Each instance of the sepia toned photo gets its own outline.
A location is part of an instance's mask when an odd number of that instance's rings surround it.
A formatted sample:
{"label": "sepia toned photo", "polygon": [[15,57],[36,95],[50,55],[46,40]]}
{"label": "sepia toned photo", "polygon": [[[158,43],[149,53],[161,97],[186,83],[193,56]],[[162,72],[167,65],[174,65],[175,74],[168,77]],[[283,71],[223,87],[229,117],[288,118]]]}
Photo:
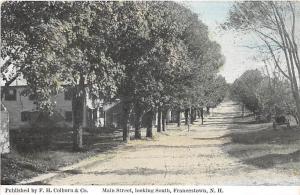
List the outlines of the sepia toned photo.
{"label": "sepia toned photo", "polygon": [[[1,5],[1,122],[0,141],[1,163],[1,185],[104,186],[198,186],[202,185],[239,186],[300,186],[300,2],[296,1],[3,1]],[[176,187],[170,193],[223,193],[222,189],[191,191]],[[136,193],[154,193],[145,188]],[[111,189],[103,188],[103,192],[115,192]],[[157,192],[169,193],[169,189]]]}

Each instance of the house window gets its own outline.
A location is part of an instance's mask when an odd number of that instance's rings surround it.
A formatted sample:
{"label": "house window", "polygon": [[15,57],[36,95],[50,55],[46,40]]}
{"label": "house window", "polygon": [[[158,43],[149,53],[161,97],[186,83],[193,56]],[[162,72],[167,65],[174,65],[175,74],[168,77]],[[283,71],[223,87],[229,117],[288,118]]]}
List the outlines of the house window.
{"label": "house window", "polygon": [[65,89],[64,95],[64,99],[67,100],[72,100],[72,90],[70,89]]}
{"label": "house window", "polygon": [[12,101],[16,100],[16,89],[8,89],[5,94],[5,100]]}
{"label": "house window", "polygon": [[65,114],[65,121],[70,122],[72,122],[72,111],[66,111]]}
{"label": "house window", "polygon": [[28,111],[25,111],[21,112],[21,121],[25,122],[26,121],[30,121],[30,112]]}

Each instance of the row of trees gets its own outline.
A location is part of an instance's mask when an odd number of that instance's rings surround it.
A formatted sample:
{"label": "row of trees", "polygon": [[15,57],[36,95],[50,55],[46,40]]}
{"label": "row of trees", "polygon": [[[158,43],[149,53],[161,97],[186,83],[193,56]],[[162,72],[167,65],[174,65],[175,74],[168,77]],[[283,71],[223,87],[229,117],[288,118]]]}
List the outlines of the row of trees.
{"label": "row of trees", "polygon": [[[228,20],[224,25],[225,29],[230,30],[236,30],[245,34],[252,34],[258,38],[249,47],[256,49],[259,53],[259,58],[266,66],[266,73],[263,77],[258,71],[247,72],[239,79],[235,83],[233,87],[233,93],[237,95],[238,91],[242,89],[243,93],[238,98],[246,104],[251,111],[258,110],[272,114],[274,114],[274,110],[280,110],[285,112],[294,116],[299,124],[300,114],[300,71],[299,50],[298,46],[299,42],[299,34],[296,33],[299,28],[300,4],[296,2],[285,1],[281,2],[267,1],[269,2],[239,2],[234,5],[230,12]],[[239,88],[238,83],[242,84]],[[248,92],[244,91],[247,87]]]}
{"label": "row of trees", "polygon": [[[226,85],[225,79],[217,74],[218,68],[224,64],[224,58],[221,54],[219,45],[208,38],[208,28],[191,11],[178,3],[170,2],[6,2],[2,4],[1,31],[2,48],[1,55],[5,62],[1,68],[1,72],[7,87],[21,74],[26,79],[30,92],[37,96],[39,109],[49,112],[54,106],[50,97],[65,85],[69,86],[73,92],[72,102],[74,145],[74,149],[80,149],[82,145],[82,112],[87,91],[95,99],[100,98],[110,102],[119,97],[123,105],[123,140],[128,141],[128,125],[130,116],[134,112],[135,134],[136,139],[141,138],[141,125],[142,117],[146,114],[148,119],[147,126],[147,136],[152,138],[152,121],[156,111],[159,117],[158,131],[164,127],[167,110],[171,109],[180,112],[187,109],[187,114],[191,116],[197,110],[207,107],[213,107],[222,101],[226,93],[224,89]],[[15,68],[17,74],[9,74],[10,66]]]}
{"label": "row of trees", "polygon": [[297,109],[290,86],[287,80],[282,77],[279,73],[275,71],[270,75],[267,70],[265,74],[258,70],[248,70],[231,85],[230,92],[231,98],[239,102],[244,106],[250,111],[259,116],[259,120],[270,121],[273,116],[289,115],[294,117],[297,123],[299,124],[299,119],[297,116]]}

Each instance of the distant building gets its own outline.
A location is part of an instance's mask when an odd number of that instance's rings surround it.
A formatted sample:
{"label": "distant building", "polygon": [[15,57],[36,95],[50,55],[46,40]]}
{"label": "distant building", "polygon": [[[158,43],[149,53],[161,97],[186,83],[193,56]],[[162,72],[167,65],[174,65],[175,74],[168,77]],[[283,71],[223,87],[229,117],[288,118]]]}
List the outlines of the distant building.
{"label": "distant building", "polygon": [[[9,127],[10,129],[14,129],[30,127],[35,122],[40,119],[39,114],[35,101],[35,97],[32,95],[24,96],[22,92],[26,89],[26,85],[21,86],[10,86],[7,91],[3,94],[2,103],[6,108],[10,116]],[[113,107],[119,103],[119,102],[112,103],[104,105],[102,100],[94,100],[87,95],[85,103],[83,124],[84,128],[94,128],[106,126],[111,126],[118,127],[117,123],[119,123],[119,118],[117,119],[118,114],[110,111]],[[52,101],[55,102],[55,106],[54,113],[52,118],[57,126],[72,127],[73,118],[72,113],[72,97],[70,92],[66,89],[62,92],[57,94],[52,97]],[[109,119],[109,121],[104,120],[106,115]]]}
{"label": "distant building", "polygon": [[108,127],[117,128],[121,128],[122,126],[122,112],[123,114],[122,105],[123,107],[122,101],[121,103],[120,100],[113,103],[111,103],[105,104],[103,108],[104,112],[104,126]]}
{"label": "distant building", "polygon": [[[1,102],[5,107],[9,115],[9,129],[29,128],[36,122],[40,122],[42,117],[40,112],[37,111],[36,98],[32,95],[24,96],[24,90],[26,90],[27,85],[20,85],[18,86],[10,86],[3,95]],[[100,99],[95,100],[87,94],[83,112],[83,127],[91,129],[101,127],[122,128],[123,103],[119,100],[113,102],[107,103]],[[66,87],[65,90],[53,96],[51,100],[56,103],[53,115],[50,118],[53,125],[60,127],[72,127],[73,123],[72,108],[72,95]],[[175,116],[168,110],[167,119],[168,122],[174,122]],[[134,115],[131,115],[129,119],[129,125],[132,130],[134,124]],[[153,121],[153,125],[157,125],[157,112]],[[144,117],[147,115],[144,115],[142,125],[145,126]],[[1,87],[1,91],[3,91],[3,87]]]}

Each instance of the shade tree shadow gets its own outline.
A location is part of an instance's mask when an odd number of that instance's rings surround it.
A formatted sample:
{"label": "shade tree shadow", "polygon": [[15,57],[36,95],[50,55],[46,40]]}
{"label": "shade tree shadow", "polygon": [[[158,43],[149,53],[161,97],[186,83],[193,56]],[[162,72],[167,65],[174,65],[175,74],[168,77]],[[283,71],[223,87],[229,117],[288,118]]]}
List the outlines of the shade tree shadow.
{"label": "shade tree shadow", "polygon": [[254,158],[251,158],[244,161],[245,163],[253,165],[260,168],[271,168],[277,165],[293,162],[300,162],[300,150],[298,150],[296,151],[291,153],[285,154],[269,154],[262,156]]}
{"label": "shade tree shadow", "polygon": [[[72,131],[64,129],[60,131],[53,130],[53,137],[50,137],[51,142],[47,143],[46,147],[38,148],[39,144],[44,144],[42,139],[35,143],[30,143],[26,142],[33,139],[21,139],[23,140],[14,139],[13,146],[11,153],[1,155],[1,184],[5,184],[9,185],[14,184],[20,180],[31,177],[50,171],[58,171],[58,168],[64,166],[75,163],[83,159],[98,153],[111,151],[119,149],[120,146],[125,145],[122,141],[121,131],[117,129],[91,133],[85,132],[83,136],[84,149],[79,152],[73,152],[72,147]],[[22,130],[21,134],[17,136],[20,138],[25,137]],[[36,135],[30,134],[34,137]],[[26,144],[30,146],[25,147]],[[36,138],[40,138],[37,135]]]}
{"label": "shade tree shadow", "polygon": [[248,121],[245,122],[241,121],[234,121],[233,119],[233,123],[227,127],[230,132],[224,136],[230,139],[231,141],[224,144],[223,149],[230,155],[236,158],[240,159],[240,162],[260,168],[264,169],[271,168],[277,165],[283,165],[287,163],[294,162],[300,162],[300,148],[298,147],[300,142],[300,132],[298,127],[289,128],[282,126],[274,131],[272,124],[268,123],[259,123]]}

